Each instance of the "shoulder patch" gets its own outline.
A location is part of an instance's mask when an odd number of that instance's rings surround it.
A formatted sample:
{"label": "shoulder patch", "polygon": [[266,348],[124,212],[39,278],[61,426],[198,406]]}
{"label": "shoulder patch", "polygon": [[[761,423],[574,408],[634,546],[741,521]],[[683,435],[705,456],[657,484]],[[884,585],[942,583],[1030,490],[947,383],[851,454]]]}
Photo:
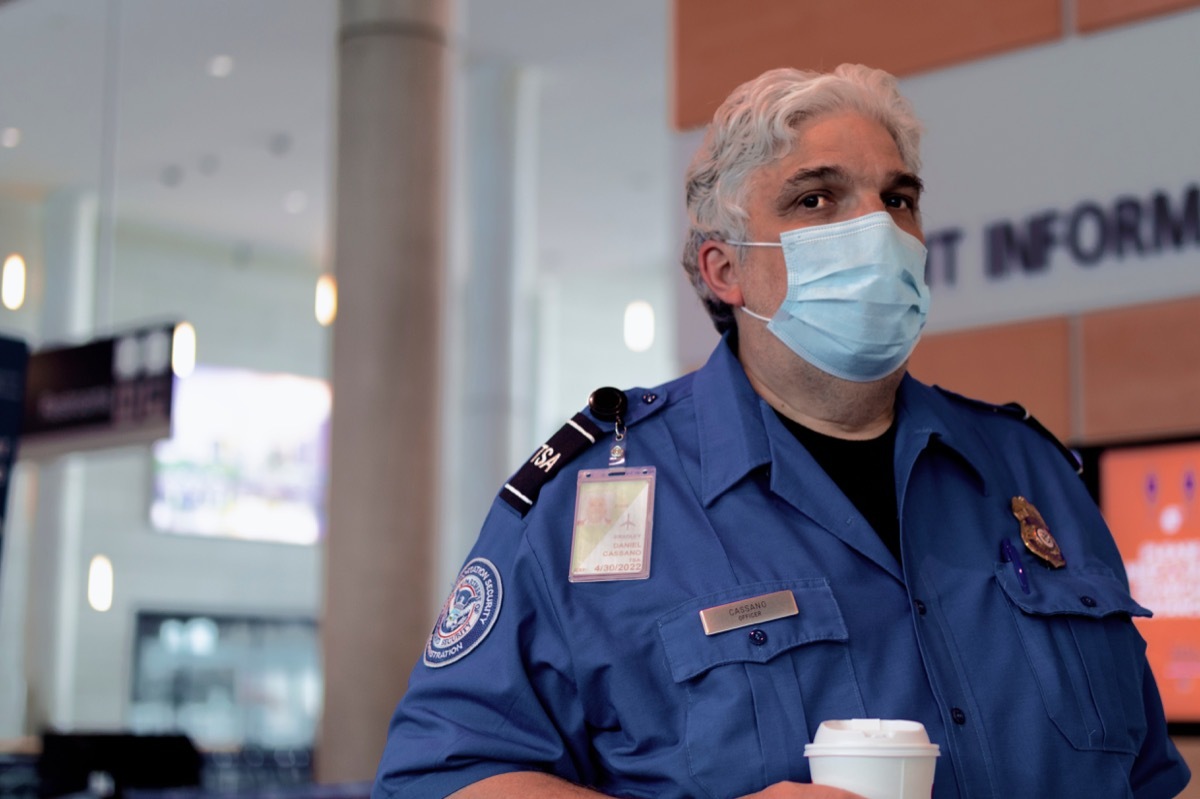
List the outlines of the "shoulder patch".
{"label": "shoulder patch", "polygon": [[583,413],[577,413],[545,443],[541,445],[509,480],[500,492],[500,496],[523,517],[534,506],[541,489],[561,468],[599,440],[604,434],[603,430]]}
{"label": "shoulder patch", "polygon": [[935,385],[933,388],[946,397],[955,401],[1022,421],[1052,443],[1068,462],[1077,475],[1083,475],[1083,467],[1081,462],[1069,448],[1064,444],[1021,405],[1015,402],[1010,402],[1003,405],[998,405],[964,396]]}
{"label": "shoulder patch", "polygon": [[502,602],[502,583],[499,570],[486,558],[474,558],[463,567],[449,596],[443,606],[426,647],[423,660],[426,666],[436,668],[448,665],[461,659],[479,645],[491,630],[500,611]]}

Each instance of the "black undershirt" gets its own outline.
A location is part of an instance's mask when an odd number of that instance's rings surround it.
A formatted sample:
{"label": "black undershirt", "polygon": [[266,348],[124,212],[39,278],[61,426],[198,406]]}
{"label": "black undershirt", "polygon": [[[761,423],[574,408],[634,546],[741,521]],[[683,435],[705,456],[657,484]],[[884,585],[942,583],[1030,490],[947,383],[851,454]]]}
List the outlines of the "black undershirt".
{"label": "black undershirt", "polygon": [[778,417],[861,513],[900,563],[899,528],[894,472],[895,425],[890,426],[882,436],[867,440],[850,440],[828,436],[809,429],[777,413]]}

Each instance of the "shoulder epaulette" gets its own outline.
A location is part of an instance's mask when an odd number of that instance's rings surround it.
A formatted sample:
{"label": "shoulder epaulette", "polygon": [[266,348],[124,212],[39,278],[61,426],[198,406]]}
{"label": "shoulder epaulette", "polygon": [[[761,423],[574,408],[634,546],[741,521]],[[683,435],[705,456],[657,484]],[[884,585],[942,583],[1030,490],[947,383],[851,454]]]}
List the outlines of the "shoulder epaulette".
{"label": "shoulder epaulette", "polygon": [[577,413],[541,446],[532,455],[505,484],[500,496],[523,517],[533,506],[541,489],[561,468],[599,440],[604,434],[603,430],[583,413]]}
{"label": "shoulder epaulette", "polygon": [[504,485],[499,496],[519,514],[524,517],[534,505],[542,488],[565,466],[610,432],[618,416],[625,427],[633,426],[665,406],[666,392],[662,387],[650,390],[633,389],[625,393],[608,386],[594,391],[589,400],[589,408],[594,416],[606,425],[602,426],[585,413],[578,413],[545,442],[536,449],[533,454]]}
{"label": "shoulder epaulette", "polygon": [[938,386],[933,386],[936,390],[945,396],[956,401],[1022,421],[1052,443],[1068,462],[1073,470],[1079,475],[1083,475],[1083,467],[1081,462],[1071,450],[1064,444],[1021,404],[1015,402],[1011,402],[1001,405],[994,404],[961,395]]}
{"label": "shoulder epaulette", "polygon": [[1015,402],[1011,402],[997,407],[1002,411],[1006,412],[1015,417],[1020,419],[1038,432],[1044,437],[1050,440],[1059,452],[1064,456],[1078,476],[1083,474],[1083,465],[1079,458],[1035,417],[1023,406]]}

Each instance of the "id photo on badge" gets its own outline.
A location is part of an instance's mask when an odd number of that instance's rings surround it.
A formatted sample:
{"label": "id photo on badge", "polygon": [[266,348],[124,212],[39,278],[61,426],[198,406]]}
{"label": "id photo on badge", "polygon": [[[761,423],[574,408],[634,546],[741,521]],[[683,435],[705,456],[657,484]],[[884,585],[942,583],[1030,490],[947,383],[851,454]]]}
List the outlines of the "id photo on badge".
{"label": "id photo on badge", "polygon": [[652,466],[599,470],[581,470],[578,477],[569,579],[573,582],[615,580],[646,579],[650,572],[650,562],[655,470]]}

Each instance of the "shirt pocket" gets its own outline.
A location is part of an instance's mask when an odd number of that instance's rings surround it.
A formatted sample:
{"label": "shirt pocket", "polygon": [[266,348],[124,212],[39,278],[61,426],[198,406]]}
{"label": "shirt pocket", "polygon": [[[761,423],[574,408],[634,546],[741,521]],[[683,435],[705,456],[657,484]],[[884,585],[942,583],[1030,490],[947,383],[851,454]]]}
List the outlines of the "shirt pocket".
{"label": "shirt pocket", "polygon": [[[784,779],[809,779],[803,752],[809,729],[801,688],[802,681],[838,686],[853,699],[847,713],[862,715],[862,706],[849,659],[847,627],[828,583],[824,578],[745,585],[692,600],[657,619],[668,667],[677,689],[685,693],[687,712],[685,738],[690,772],[703,789],[712,797],[739,796]],[[799,613],[706,636],[699,615],[700,610],[784,590],[792,590]]]}
{"label": "shirt pocket", "polygon": [[1147,728],[1142,694],[1146,645],[1132,622],[1132,617],[1149,617],[1152,613],[1134,601],[1123,584],[1106,566],[1098,565],[1075,569],[1070,566],[1055,571],[1031,570],[1027,594],[1017,579],[1011,563],[996,564],[996,578],[1007,599],[1031,671],[1048,714],[1056,726],[1077,750],[1102,750],[1131,754],[1138,753]]}

